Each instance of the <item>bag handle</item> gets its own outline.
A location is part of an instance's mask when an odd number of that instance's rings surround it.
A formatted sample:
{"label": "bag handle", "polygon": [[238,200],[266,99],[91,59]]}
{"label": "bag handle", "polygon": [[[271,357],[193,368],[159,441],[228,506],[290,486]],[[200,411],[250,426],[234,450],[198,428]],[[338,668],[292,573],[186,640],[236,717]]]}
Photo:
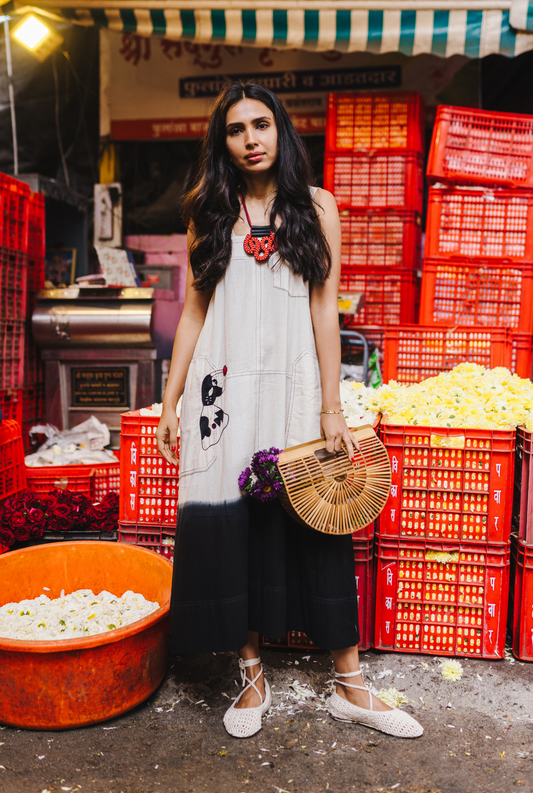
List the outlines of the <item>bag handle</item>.
{"label": "bag handle", "polygon": [[[288,448],[281,453],[279,457],[279,463],[283,464],[302,457],[304,453],[310,454],[326,448],[326,442],[324,437],[313,441]],[[370,425],[364,425],[351,430],[357,441],[363,441],[373,437],[376,433]]]}

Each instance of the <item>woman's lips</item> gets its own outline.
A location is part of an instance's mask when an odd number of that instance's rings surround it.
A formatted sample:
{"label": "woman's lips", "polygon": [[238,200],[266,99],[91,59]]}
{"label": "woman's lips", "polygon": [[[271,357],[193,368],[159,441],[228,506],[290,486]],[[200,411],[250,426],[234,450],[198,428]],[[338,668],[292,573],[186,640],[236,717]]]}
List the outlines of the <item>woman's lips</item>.
{"label": "woman's lips", "polygon": [[257,162],[261,160],[264,155],[264,153],[256,153],[248,155],[247,154],[246,159],[250,162]]}

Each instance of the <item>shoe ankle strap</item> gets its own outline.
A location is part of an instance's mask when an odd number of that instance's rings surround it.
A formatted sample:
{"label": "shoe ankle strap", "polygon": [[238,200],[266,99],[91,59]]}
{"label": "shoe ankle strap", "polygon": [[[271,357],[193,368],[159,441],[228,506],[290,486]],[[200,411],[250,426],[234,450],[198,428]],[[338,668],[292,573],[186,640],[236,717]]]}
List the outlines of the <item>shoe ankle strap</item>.
{"label": "shoe ankle strap", "polygon": [[[263,667],[260,658],[245,660],[239,657],[239,665],[243,689],[237,698],[236,702],[238,702],[241,697],[249,688],[253,688],[259,696],[262,704],[263,703],[266,695],[261,694],[256,685],[256,683],[263,673]],[[246,672],[246,668],[258,665],[260,665],[260,670],[253,679],[248,679]]]}
{"label": "shoe ankle strap", "polygon": [[357,676],[362,674],[362,670],[358,670],[358,671],[346,673],[338,673],[336,670],[334,673],[335,678],[332,682],[343,686],[347,688],[365,691],[369,694],[370,705],[369,710],[373,711],[372,695],[369,689],[365,686],[363,680],[363,685],[356,685],[348,683],[340,678],[349,678]]}
{"label": "shoe ankle strap", "polygon": [[245,660],[241,658],[239,658],[239,665],[240,669],[244,669],[253,666],[261,664],[261,659],[259,658]]}

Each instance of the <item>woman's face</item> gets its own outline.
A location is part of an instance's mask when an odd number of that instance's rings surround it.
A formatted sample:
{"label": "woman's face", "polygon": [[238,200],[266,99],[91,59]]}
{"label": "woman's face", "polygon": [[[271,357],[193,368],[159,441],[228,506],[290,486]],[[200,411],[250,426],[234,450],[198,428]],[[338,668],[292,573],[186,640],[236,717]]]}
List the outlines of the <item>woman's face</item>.
{"label": "woman's face", "polygon": [[228,111],[226,117],[226,144],[229,155],[234,165],[245,174],[252,174],[268,171],[274,164],[278,155],[278,136],[276,124],[273,114],[266,105],[257,100],[244,98],[231,107]]}

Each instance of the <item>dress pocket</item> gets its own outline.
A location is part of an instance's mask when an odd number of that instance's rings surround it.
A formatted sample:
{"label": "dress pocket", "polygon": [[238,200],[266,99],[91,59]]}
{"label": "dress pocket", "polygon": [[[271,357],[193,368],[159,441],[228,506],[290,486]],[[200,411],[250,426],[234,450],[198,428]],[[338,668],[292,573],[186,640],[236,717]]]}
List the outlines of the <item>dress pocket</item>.
{"label": "dress pocket", "polygon": [[224,410],[224,398],[226,366],[217,367],[208,356],[199,356],[193,360],[189,368],[184,395],[180,423],[181,446],[180,455],[180,477],[207,471],[214,463],[217,458],[219,445],[229,421],[229,416]]}
{"label": "dress pocket", "polygon": [[309,297],[309,285],[303,279],[302,275],[295,275],[287,264],[279,260],[273,264],[272,273],[273,271],[273,282],[274,288],[287,292],[289,296],[298,298]]}
{"label": "dress pocket", "polygon": [[309,350],[299,356],[292,367],[291,388],[286,421],[285,448],[314,440],[320,436],[320,425],[321,395],[320,372],[317,355]]}

